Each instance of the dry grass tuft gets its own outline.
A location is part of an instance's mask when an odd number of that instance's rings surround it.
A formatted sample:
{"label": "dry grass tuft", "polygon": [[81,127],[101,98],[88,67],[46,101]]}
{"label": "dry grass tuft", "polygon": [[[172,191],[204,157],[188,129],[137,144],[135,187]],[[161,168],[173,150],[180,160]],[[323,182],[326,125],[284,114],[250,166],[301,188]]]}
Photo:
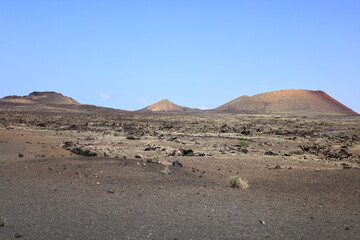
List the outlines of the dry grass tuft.
{"label": "dry grass tuft", "polygon": [[168,166],[167,166],[159,172],[161,172],[161,174],[166,174],[164,175],[170,174],[171,171],[170,170]]}
{"label": "dry grass tuft", "polygon": [[249,185],[247,181],[240,178],[242,177],[238,176],[232,176],[230,179],[230,183],[231,187],[238,188],[246,189],[249,188]]}

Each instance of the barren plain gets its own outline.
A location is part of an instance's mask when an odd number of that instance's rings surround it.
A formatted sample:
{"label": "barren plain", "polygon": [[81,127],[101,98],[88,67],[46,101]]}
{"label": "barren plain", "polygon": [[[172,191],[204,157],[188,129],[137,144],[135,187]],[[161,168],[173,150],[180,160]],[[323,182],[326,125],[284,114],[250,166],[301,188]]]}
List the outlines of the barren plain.
{"label": "barren plain", "polygon": [[[360,239],[360,116],[312,116],[211,114],[206,112],[192,113],[145,113],[135,112],[73,113],[0,111],[0,239],[245,239]],[[231,187],[230,179],[238,175],[249,187]]]}

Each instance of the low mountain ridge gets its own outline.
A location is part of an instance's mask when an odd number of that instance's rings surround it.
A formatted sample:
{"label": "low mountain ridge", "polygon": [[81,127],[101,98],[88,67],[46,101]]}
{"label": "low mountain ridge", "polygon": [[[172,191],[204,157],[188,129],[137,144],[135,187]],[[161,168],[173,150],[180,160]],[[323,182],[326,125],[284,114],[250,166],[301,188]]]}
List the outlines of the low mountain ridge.
{"label": "low mountain ridge", "polygon": [[64,96],[60,93],[50,91],[46,92],[37,92],[35,91],[26,96],[7,96],[0,100],[4,101],[16,103],[40,104],[46,104],[44,105],[52,104],[79,105],[80,103],[69,97],[65,96]]}
{"label": "low mountain ridge", "polygon": [[53,112],[83,112],[87,113],[91,112],[104,113],[121,112],[125,112],[124,110],[120,110],[109,108],[85,104],[81,104],[72,98],[65,96],[60,93],[49,91],[45,92],[33,92],[26,96],[18,96],[14,95],[5,97],[0,99],[0,110],[13,111],[30,111]]}
{"label": "low mountain ridge", "polygon": [[[291,114],[296,115],[300,114],[321,115],[359,115],[355,112],[341,103],[322,91],[317,91],[297,89],[282,90],[263,93],[252,96],[244,95],[214,109],[206,112],[209,113],[232,113],[255,114]],[[26,96],[7,96],[0,99],[0,110],[15,111],[39,111],[62,112],[104,112],[108,113],[113,112],[128,112],[123,110],[94,106],[92,105],[82,104],[71,98],[56,92],[33,92]],[[180,106],[166,99],[164,99],[137,111],[138,112],[199,112],[202,110],[199,109]]]}

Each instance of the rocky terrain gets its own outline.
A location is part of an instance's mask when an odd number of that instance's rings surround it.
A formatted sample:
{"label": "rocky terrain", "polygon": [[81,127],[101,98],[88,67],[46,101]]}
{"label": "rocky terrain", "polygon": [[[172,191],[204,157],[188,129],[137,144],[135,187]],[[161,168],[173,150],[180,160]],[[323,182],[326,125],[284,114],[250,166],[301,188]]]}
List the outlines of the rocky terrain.
{"label": "rocky terrain", "polygon": [[107,112],[95,113],[0,111],[0,239],[248,239],[358,239],[360,231],[360,118],[356,116],[317,116],[311,115],[297,116],[275,115],[216,114],[205,112],[153,114],[149,112]]}

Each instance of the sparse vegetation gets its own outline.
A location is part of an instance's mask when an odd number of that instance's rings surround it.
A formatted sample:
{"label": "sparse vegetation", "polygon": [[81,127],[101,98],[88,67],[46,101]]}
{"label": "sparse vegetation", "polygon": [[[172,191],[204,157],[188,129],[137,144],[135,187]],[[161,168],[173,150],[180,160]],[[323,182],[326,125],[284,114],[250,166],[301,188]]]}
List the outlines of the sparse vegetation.
{"label": "sparse vegetation", "polygon": [[247,148],[249,145],[250,144],[246,141],[242,140],[240,142],[239,140],[239,145],[241,145],[243,147]]}
{"label": "sparse vegetation", "polygon": [[248,182],[240,178],[240,176],[232,176],[230,179],[230,183],[231,187],[237,188],[241,188],[244,189],[249,188]]}
{"label": "sparse vegetation", "polygon": [[170,173],[171,172],[168,166],[167,166],[159,172],[161,172],[161,174],[166,174],[166,175]]}

